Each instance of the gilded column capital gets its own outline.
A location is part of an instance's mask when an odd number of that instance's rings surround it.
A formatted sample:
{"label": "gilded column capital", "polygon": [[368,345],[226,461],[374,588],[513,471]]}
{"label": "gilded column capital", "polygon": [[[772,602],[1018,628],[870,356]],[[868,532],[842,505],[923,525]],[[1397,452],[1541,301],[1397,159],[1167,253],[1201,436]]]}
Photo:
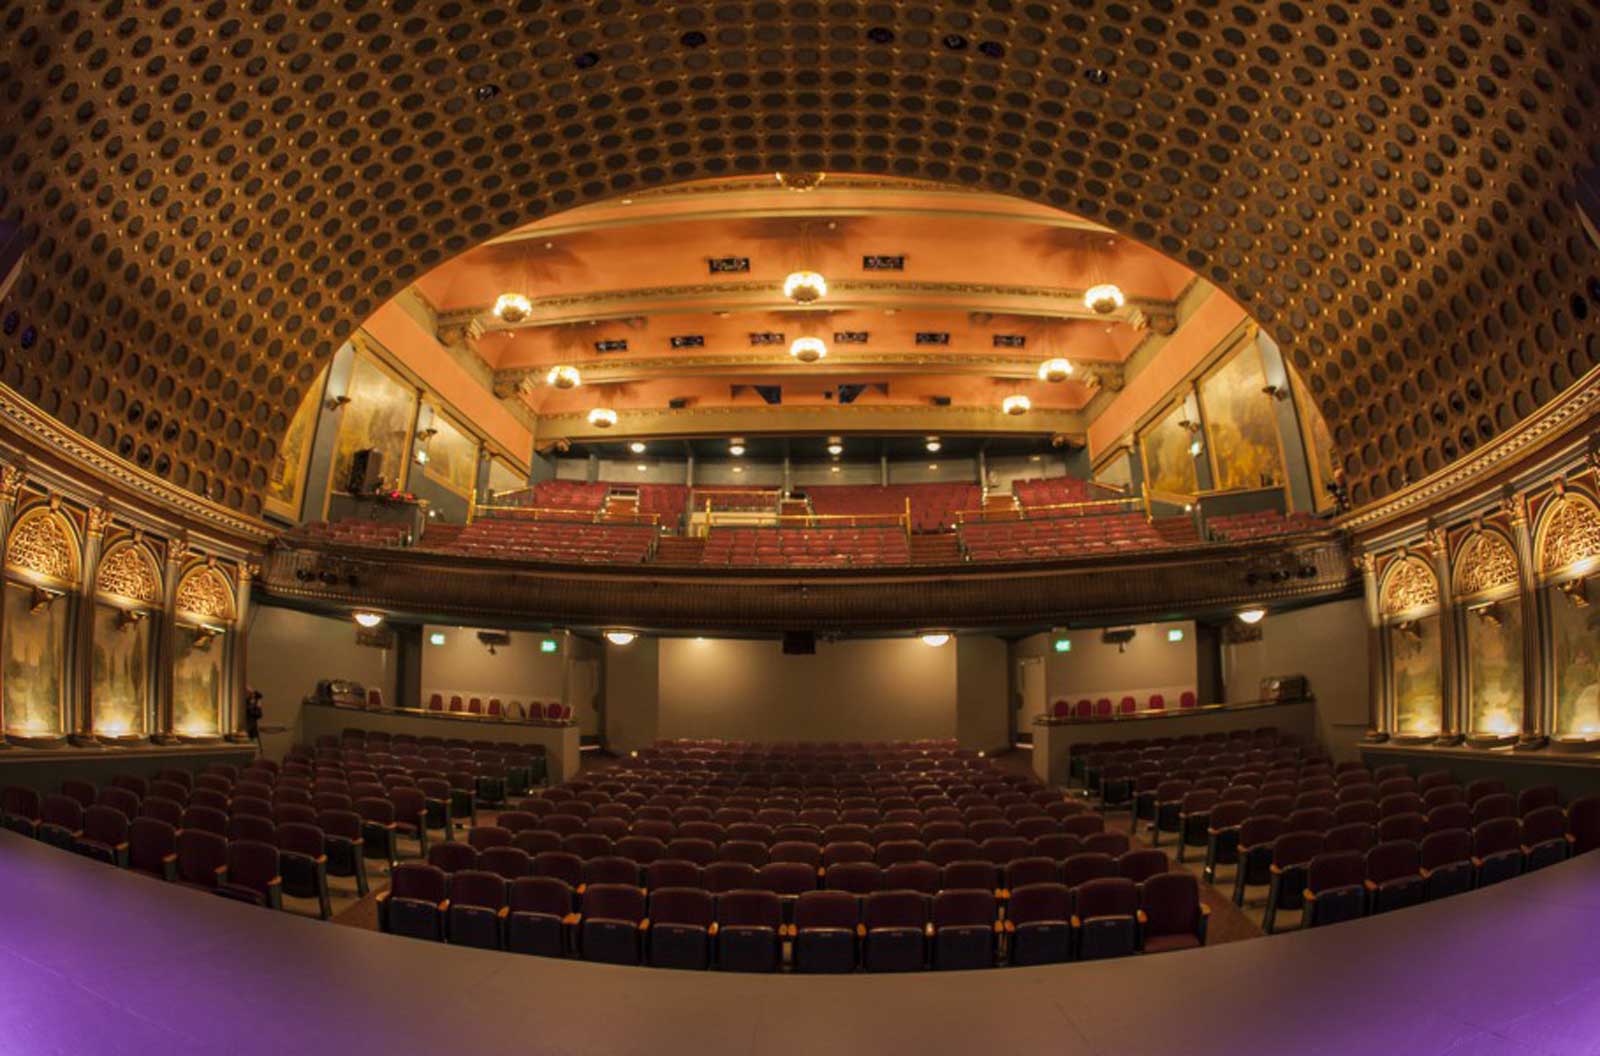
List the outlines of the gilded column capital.
{"label": "gilded column capital", "polygon": [[90,538],[100,538],[110,526],[112,519],[112,511],[101,504],[88,508],[86,519],[86,531]]}
{"label": "gilded column capital", "polygon": [[187,558],[190,551],[189,545],[185,539],[173,539],[168,542],[167,561],[170,566],[180,566]]}
{"label": "gilded column capital", "polygon": [[0,501],[15,503],[27,475],[21,467],[10,464],[0,465]]}

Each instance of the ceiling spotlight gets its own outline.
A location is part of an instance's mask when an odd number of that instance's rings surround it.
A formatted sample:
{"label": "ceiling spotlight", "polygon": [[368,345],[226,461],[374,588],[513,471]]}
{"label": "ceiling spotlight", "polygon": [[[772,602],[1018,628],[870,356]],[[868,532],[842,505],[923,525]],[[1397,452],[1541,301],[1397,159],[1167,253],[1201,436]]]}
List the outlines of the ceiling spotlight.
{"label": "ceiling spotlight", "polygon": [[531,314],[532,308],[531,302],[525,295],[518,293],[503,293],[496,299],[492,311],[495,317],[505,323],[514,324],[521,322]]}
{"label": "ceiling spotlight", "polygon": [[950,639],[951,635],[946,632],[930,632],[921,634],[921,640],[926,646],[938,648],[947,644]]}
{"label": "ceiling spotlight", "polygon": [[823,276],[813,271],[801,270],[789,274],[785,280],[783,290],[785,296],[796,303],[807,304],[820,300],[827,295],[827,283]]}
{"label": "ceiling spotlight", "polygon": [[379,613],[367,611],[359,611],[352,614],[353,618],[358,625],[364,628],[374,628],[383,622],[383,616]]}
{"label": "ceiling spotlight", "polygon": [[637,636],[634,632],[623,630],[610,630],[605,632],[605,636],[608,641],[618,646],[627,646],[636,640]]}
{"label": "ceiling spotlight", "polygon": [[1242,610],[1237,614],[1239,619],[1246,624],[1253,625],[1259,623],[1266,616],[1266,611],[1262,608],[1257,607]]}
{"label": "ceiling spotlight", "polygon": [[617,421],[617,413],[609,408],[595,408],[588,413],[587,420],[590,425],[599,428],[609,428],[615,425]]}
{"label": "ceiling spotlight", "polygon": [[1092,286],[1085,292],[1084,303],[1089,309],[1098,314],[1108,314],[1122,307],[1125,303],[1125,296],[1118,286],[1109,283]]}
{"label": "ceiling spotlight", "polygon": [[817,362],[826,357],[828,352],[826,344],[819,338],[807,336],[795,339],[791,344],[789,351],[790,355],[799,362],[808,364]]}
{"label": "ceiling spotlight", "polygon": [[930,453],[936,453],[940,451],[942,447],[942,443],[937,436],[930,436],[926,438],[925,448]]}
{"label": "ceiling spotlight", "polygon": [[1071,376],[1073,368],[1070,362],[1063,358],[1053,358],[1042,363],[1038,369],[1038,378],[1042,381],[1053,383],[1058,383],[1064,381]]}
{"label": "ceiling spotlight", "polygon": [[1004,414],[1011,416],[1017,416],[1027,413],[1031,408],[1031,400],[1024,394],[1014,394],[1004,398],[1001,404],[1001,409]]}
{"label": "ceiling spotlight", "polygon": [[554,388],[564,390],[575,388],[581,384],[581,374],[577,368],[569,365],[559,365],[551,368],[546,377],[547,384]]}
{"label": "ceiling spotlight", "polygon": [[799,192],[807,192],[815,189],[825,181],[825,173],[819,172],[777,172],[774,177],[779,184],[789,190]]}
{"label": "ceiling spotlight", "polygon": [[735,439],[730,443],[729,452],[733,457],[742,457],[746,452],[746,448],[741,440]]}
{"label": "ceiling spotlight", "polygon": [[829,444],[827,447],[827,452],[831,455],[836,456],[841,455],[843,451],[843,447],[842,443],[835,442]]}
{"label": "ceiling spotlight", "polygon": [[638,454],[642,454],[647,450],[647,445],[641,441],[635,441],[629,444],[629,449],[631,453]]}

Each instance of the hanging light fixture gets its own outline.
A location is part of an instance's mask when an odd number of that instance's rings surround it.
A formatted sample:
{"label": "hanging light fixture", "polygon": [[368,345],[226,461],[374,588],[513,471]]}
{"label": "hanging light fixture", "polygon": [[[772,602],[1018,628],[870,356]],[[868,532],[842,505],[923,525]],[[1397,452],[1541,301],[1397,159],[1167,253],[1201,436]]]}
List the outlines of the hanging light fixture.
{"label": "hanging light fixture", "polygon": [[799,304],[809,304],[820,300],[826,296],[828,287],[825,278],[817,272],[808,270],[801,270],[790,273],[785,280],[783,290],[785,297]]}
{"label": "hanging light fixture", "polygon": [[569,365],[559,365],[551,368],[546,377],[547,384],[554,388],[564,390],[572,389],[581,385],[581,374],[576,367]]}
{"label": "hanging light fixture", "polygon": [[532,313],[532,306],[529,298],[520,293],[508,292],[498,296],[492,309],[493,315],[501,321],[508,324],[516,324],[527,318]]}
{"label": "hanging light fixture", "polygon": [[789,352],[792,357],[799,362],[809,364],[817,362],[826,357],[828,353],[827,345],[820,338],[809,336],[804,336],[795,339],[790,346]]}
{"label": "hanging light fixture", "polygon": [[609,428],[615,425],[617,421],[617,413],[609,408],[597,407],[590,411],[587,417],[588,424],[597,428]]}
{"label": "hanging light fixture", "polygon": [[1070,362],[1063,358],[1058,357],[1049,359],[1040,365],[1037,374],[1041,381],[1056,383],[1062,382],[1071,376],[1073,368]]}
{"label": "hanging light fixture", "polygon": [[1125,303],[1125,296],[1117,285],[1110,283],[1101,283],[1090,287],[1085,293],[1084,300],[1086,307],[1097,314],[1108,314],[1121,308]]}
{"label": "hanging light fixture", "polygon": [[1004,398],[1001,404],[1001,409],[1004,414],[1011,416],[1017,416],[1027,413],[1031,408],[1031,400],[1024,394],[1014,394]]}

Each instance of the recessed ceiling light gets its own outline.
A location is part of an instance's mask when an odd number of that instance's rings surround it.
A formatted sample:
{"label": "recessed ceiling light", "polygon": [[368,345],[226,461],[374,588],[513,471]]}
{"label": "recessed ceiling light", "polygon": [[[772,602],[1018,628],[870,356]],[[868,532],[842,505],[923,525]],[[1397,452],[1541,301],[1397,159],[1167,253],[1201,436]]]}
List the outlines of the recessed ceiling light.
{"label": "recessed ceiling light", "polygon": [[835,442],[828,445],[827,450],[830,455],[838,456],[843,453],[843,444]]}
{"label": "recessed ceiling light", "polygon": [[929,632],[921,635],[921,640],[925,645],[936,648],[947,644],[951,637],[949,633],[943,632]]}
{"label": "recessed ceiling light", "polygon": [[629,444],[629,451],[635,454],[641,454],[646,451],[647,445],[641,441],[635,441]]}
{"label": "recessed ceiling light", "polygon": [[383,622],[383,616],[379,613],[367,611],[360,611],[353,613],[353,618],[358,625],[364,628],[374,628]]}
{"label": "recessed ceiling light", "polygon": [[926,450],[930,453],[936,453],[941,450],[942,444],[939,438],[935,436],[929,436],[926,441]]}
{"label": "recessed ceiling light", "polygon": [[1237,614],[1239,619],[1244,623],[1253,625],[1259,623],[1267,613],[1263,608],[1256,607],[1242,610]]}
{"label": "recessed ceiling light", "polygon": [[624,630],[611,630],[604,633],[605,637],[613,644],[620,646],[625,646],[630,644],[637,639],[636,633]]}
{"label": "recessed ceiling light", "polygon": [[729,453],[735,457],[742,457],[746,452],[746,447],[742,444],[736,443],[729,446]]}

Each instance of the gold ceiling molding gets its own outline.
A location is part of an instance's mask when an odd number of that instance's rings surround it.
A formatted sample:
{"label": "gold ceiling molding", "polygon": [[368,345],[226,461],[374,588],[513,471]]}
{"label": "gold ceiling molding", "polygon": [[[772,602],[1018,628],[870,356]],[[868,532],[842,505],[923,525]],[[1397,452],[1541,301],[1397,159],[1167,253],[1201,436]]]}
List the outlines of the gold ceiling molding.
{"label": "gold ceiling molding", "polygon": [[96,587],[99,593],[158,607],[162,599],[160,574],[154,557],[143,543],[130,539],[114,546],[99,564]]}
{"label": "gold ceiling molding", "polygon": [[1513,545],[1504,536],[1492,530],[1481,529],[1474,532],[1466,541],[1457,555],[1454,586],[1456,598],[1467,598],[1505,588],[1515,588],[1519,581],[1519,565]]}
{"label": "gold ceiling molding", "polygon": [[[1128,296],[1124,307],[1111,314],[1098,314],[1084,305],[1084,289],[1033,285],[891,279],[829,278],[827,300],[809,311],[822,311],[884,306],[985,312],[1090,321],[1131,323],[1136,316],[1144,326],[1176,319],[1178,301]],[[657,314],[725,310],[788,312],[800,311],[773,280],[734,280],[529,297],[533,311],[518,323],[507,323],[494,316],[490,304],[438,313],[437,333],[454,337],[458,331],[498,332]]]}
{"label": "gold ceiling molding", "polygon": [[[762,375],[815,376],[818,366],[799,363],[781,349],[772,351],[710,355],[672,355],[624,360],[605,357],[582,365],[584,385],[621,384],[661,378],[726,375],[759,371]],[[1036,380],[1040,354],[1030,358],[982,353],[941,352],[854,351],[834,346],[824,369],[830,375],[843,373],[972,375],[1018,380]],[[1124,372],[1121,363],[1074,360],[1071,381],[1118,392],[1124,385]],[[549,369],[548,365],[503,368],[494,372],[494,391],[503,397],[540,386]]]}
{"label": "gold ceiling molding", "polygon": [[1386,616],[1393,616],[1439,604],[1438,580],[1427,562],[1420,557],[1404,555],[1396,559],[1385,575],[1380,596],[1380,612]]}
{"label": "gold ceiling molding", "polygon": [[80,574],[80,556],[76,532],[65,516],[48,504],[39,504],[24,512],[9,533],[5,561],[9,569],[29,573],[65,586],[77,586]]}
{"label": "gold ceiling molding", "polygon": [[641,409],[618,409],[616,425],[600,429],[588,423],[586,410],[541,416],[537,445],[541,450],[562,440],[595,440],[619,437],[677,437],[718,436],[730,433],[772,434],[851,433],[920,433],[1044,436],[1061,435],[1082,444],[1085,425],[1081,413],[1035,409],[1022,416],[1009,416],[992,407],[936,407],[929,405],[867,405],[852,405],[844,416],[836,406],[766,405]]}
{"label": "gold ceiling molding", "polygon": [[1558,573],[1581,563],[1600,559],[1600,509],[1586,497],[1569,490],[1552,500],[1542,518],[1538,532],[1538,569],[1545,574]]}
{"label": "gold ceiling molding", "polygon": [[[78,4],[67,32],[59,3],[10,4],[7,33],[50,44],[49,76],[18,62],[6,69],[0,123],[30,133],[0,137],[0,166],[21,173],[6,206],[32,223],[34,239],[0,333],[0,377],[74,433],[184,489],[254,517],[289,420],[315,375],[364,317],[423,272],[488,239],[583,204],[733,172],[879,173],[1001,193],[1070,211],[1169,255],[1246,307],[1281,346],[1327,419],[1356,505],[1426,502],[1435,475],[1486,450],[1600,362],[1600,295],[1590,289],[1597,253],[1572,198],[1600,110],[1590,8],[1568,0],[1545,4],[1265,5],[1246,19],[1166,1],[1138,13],[1114,3],[984,5],[935,0],[913,4],[502,4],[491,27],[477,4],[418,4],[388,23],[374,4],[305,0],[242,18],[231,3],[163,5],[160,32],[131,32],[99,6]],[[446,90],[435,66],[453,49],[494,53],[467,76],[499,91]],[[948,26],[972,26],[971,49],[950,51],[941,38]],[[1101,76],[1084,66],[1098,48],[1115,55]],[[220,77],[173,74],[211,62]],[[681,26],[693,23],[705,40],[685,46]],[[251,105],[233,105],[247,79]]]}
{"label": "gold ceiling molding", "polygon": [[224,624],[231,622],[235,611],[232,590],[225,576],[217,569],[206,563],[189,571],[180,579],[174,604],[178,611],[196,619]]}

